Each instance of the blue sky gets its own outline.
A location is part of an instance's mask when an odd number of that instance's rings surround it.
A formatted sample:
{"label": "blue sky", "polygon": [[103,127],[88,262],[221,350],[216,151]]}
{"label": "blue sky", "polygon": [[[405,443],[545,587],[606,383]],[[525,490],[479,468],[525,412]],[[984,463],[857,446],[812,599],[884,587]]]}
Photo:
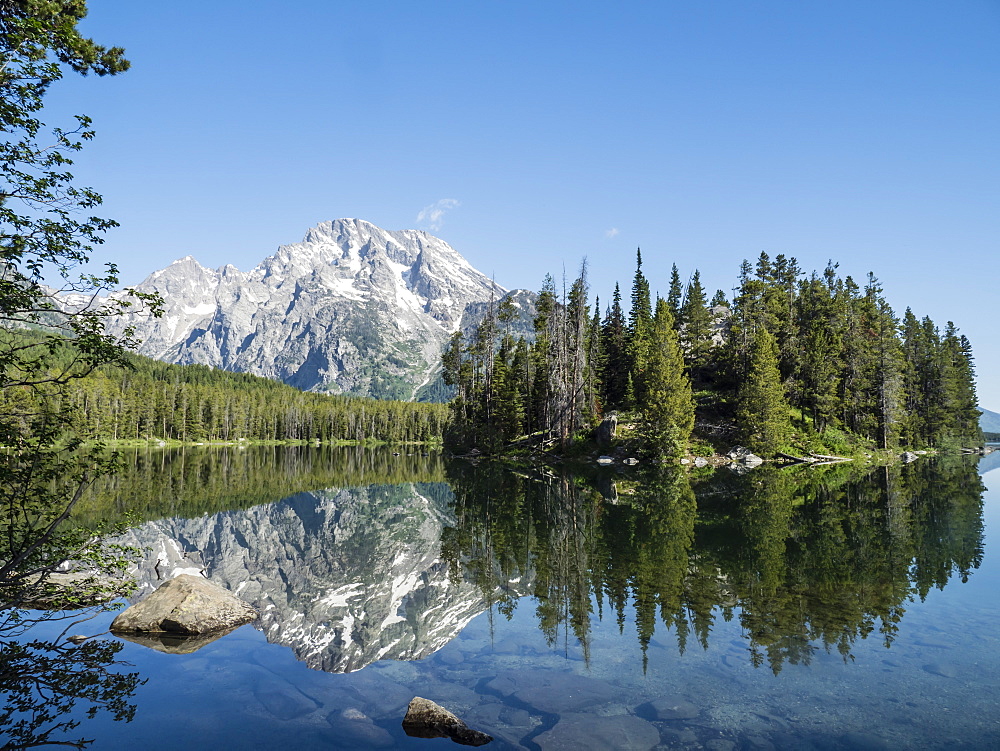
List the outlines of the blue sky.
{"label": "blue sky", "polygon": [[122,223],[97,256],[118,263],[128,284],[188,253],[209,267],[230,263],[246,270],[320,221],[357,216],[389,229],[422,228],[439,235],[502,286],[538,288],[545,273],[574,275],[586,255],[594,291],[606,305],[616,279],[627,294],[639,246],[653,287],[665,293],[672,262],[687,276],[697,267],[708,290],[733,288],[741,259],[783,253],[818,271],[832,258],[859,281],[874,271],[894,308],[957,324],[976,347],[981,404],[1000,412],[1000,338],[996,333],[1000,251],[1000,6],[998,0],[803,3],[799,1],[519,2],[283,2],[91,0],[84,30],[100,42],[125,46],[134,68],[116,79],[67,79],[53,92],[51,114],[85,112],[94,118],[99,137],[79,158],[77,174],[105,195],[105,212]]}

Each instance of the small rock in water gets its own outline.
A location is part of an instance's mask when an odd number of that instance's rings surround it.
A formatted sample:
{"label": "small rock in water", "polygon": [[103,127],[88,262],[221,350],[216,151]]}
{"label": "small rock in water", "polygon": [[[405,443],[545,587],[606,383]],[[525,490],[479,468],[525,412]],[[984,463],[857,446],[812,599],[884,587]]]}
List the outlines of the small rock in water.
{"label": "small rock in water", "polygon": [[339,713],[333,711],[326,720],[339,736],[338,740],[348,743],[359,748],[390,748],[395,746],[395,741],[387,730],[374,724],[372,719],[356,708],[348,708]]}
{"label": "small rock in water", "polygon": [[448,738],[462,745],[481,746],[493,741],[492,736],[470,728],[459,718],[436,703],[421,697],[414,697],[409,704],[406,715],[402,722],[403,729],[410,737],[431,738]]}
{"label": "small rock in water", "polygon": [[957,669],[953,666],[948,664],[934,663],[929,663],[922,666],[923,670],[931,674],[947,678],[955,678],[959,675]]}
{"label": "small rock in water", "polygon": [[665,727],[660,731],[664,741],[682,744],[694,744],[698,742],[698,736],[691,728],[683,728],[679,729],[670,727]]}
{"label": "small rock in water", "polygon": [[641,707],[641,714],[650,716],[656,720],[672,720],[693,719],[700,714],[699,708],[691,702],[677,696],[669,696],[656,699]]}

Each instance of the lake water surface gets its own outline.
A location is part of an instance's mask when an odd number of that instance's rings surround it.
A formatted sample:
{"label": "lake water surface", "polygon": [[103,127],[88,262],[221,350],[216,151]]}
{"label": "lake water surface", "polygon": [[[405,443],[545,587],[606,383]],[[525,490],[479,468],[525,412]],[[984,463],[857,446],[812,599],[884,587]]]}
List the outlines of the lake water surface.
{"label": "lake water surface", "polygon": [[[438,456],[394,455],[387,450],[283,448],[206,449],[136,453],[133,470],[88,499],[87,513],[100,516],[131,506],[144,520],[128,538],[147,550],[139,575],[145,593],[175,571],[201,572],[260,608],[262,619],[185,655],[105,637],[118,650],[110,675],[135,673],[139,686],[100,676],[134,719],[115,721],[113,710],[86,717],[87,700],[72,709],[81,724],[68,737],[93,738],[95,749],[455,748],[451,741],[407,738],[399,723],[415,694],[434,700],[496,738],[488,748],[569,749],[1000,749],[1000,573],[994,540],[1000,525],[1000,453],[982,459],[953,457],[864,472],[852,467],[755,470],[741,477],[724,468],[691,482],[682,472],[632,480],[610,471],[585,477],[448,462]],[[73,628],[73,634],[105,631],[111,614]],[[62,627],[39,625],[27,638],[53,638]]]}

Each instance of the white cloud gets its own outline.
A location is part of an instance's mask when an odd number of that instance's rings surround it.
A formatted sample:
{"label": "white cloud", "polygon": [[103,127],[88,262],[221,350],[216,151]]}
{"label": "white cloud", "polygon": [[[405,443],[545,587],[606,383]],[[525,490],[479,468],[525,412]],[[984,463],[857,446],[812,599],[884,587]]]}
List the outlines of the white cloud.
{"label": "white cloud", "polygon": [[619,234],[619,230],[617,227],[613,227],[607,230],[606,230],[604,234],[606,238],[610,239],[615,237]]}
{"label": "white cloud", "polygon": [[448,198],[444,198],[422,209],[418,214],[416,220],[418,224],[424,225],[429,229],[433,231],[439,230],[443,222],[443,217],[446,212],[459,206],[460,202],[456,199]]}

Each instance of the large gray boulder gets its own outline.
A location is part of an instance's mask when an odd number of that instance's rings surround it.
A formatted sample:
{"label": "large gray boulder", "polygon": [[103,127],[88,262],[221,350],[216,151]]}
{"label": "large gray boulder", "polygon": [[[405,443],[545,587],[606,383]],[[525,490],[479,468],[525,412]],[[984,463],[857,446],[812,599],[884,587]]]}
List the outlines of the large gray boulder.
{"label": "large gray boulder", "polygon": [[449,738],[455,742],[463,745],[480,746],[490,742],[494,739],[488,734],[469,728],[466,723],[449,711],[432,701],[421,697],[414,697],[409,704],[406,715],[403,720],[402,725],[406,734],[412,737],[429,738]]}
{"label": "large gray boulder", "polygon": [[751,468],[759,466],[763,463],[763,459],[745,447],[739,446],[730,450],[726,457],[732,461],[740,463]]}
{"label": "large gray boulder", "polygon": [[254,621],[258,616],[256,609],[227,591],[198,576],[182,574],[166,582],[142,601],[132,606],[117,616],[111,626],[112,633],[165,633],[185,635],[201,635],[232,628]]}

